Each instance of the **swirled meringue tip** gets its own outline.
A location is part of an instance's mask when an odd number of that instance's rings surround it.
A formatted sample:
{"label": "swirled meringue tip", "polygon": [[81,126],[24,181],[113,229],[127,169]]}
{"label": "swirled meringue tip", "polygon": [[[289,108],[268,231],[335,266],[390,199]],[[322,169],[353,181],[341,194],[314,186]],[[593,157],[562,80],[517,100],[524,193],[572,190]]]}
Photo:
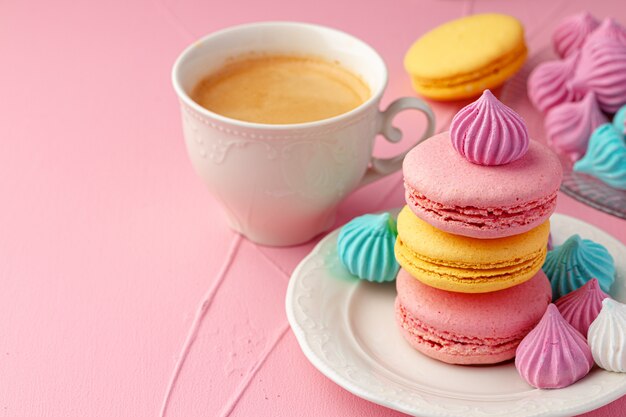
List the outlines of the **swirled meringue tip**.
{"label": "swirled meringue tip", "polygon": [[593,131],[599,126],[609,121],[599,108],[594,92],[589,91],[581,101],[560,104],[549,110],[544,121],[545,128],[550,144],[557,152],[569,155],[573,162],[581,158],[586,152],[589,139]]}
{"label": "swirled meringue tip", "polygon": [[615,267],[613,258],[605,247],[589,239],[583,239],[578,235],[573,235],[562,244],[549,251],[542,268],[550,280],[553,291],[553,299],[556,300],[576,290],[593,278],[597,279],[600,286],[604,292],[608,293],[615,280]]}
{"label": "swirled meringue tip", "polygon": [[590,138],[588,148],[584,157],[574,164],[573,171],[585,173],[599,179],[612,187],[617,189],[626,190],[626,144],[620,131],[611,124],[607,123],[600,126],[595,130]]}
{"label": "swirled meringue tip", "polygon": [[575,70],[580,55],[579,51],[575,51],[563,60],[549,61],[539,64],[530,74],[527,82],[528,96],[533,105],[541,112],[546,112],[552,108],[562,103],[573,101],[578,97],[583,95],[575,95],[570,86],[570,81],[574,74]]}
{"label": "swirled meringue tip", "polygon": [[455,115],[451,123],[450,136],[454,149],[463,157],[474,164],[490,166],[503,165],[519,159],[525,155],[528,150],[529,142],[529,135],[524,121],[517,113],[502,103],[489,90],[485,90],[480,98],[462,109]]}
{"label": "swirled meringue tip", "polygon": [[397,235],[396,222],[388,212],[379,214],[367,214],[355,218],[342,227],[338,238],[337,247],[339,257],[344,266],[354,275],[361,279],[373,282],[385,282],[394,280],[399,269],[399,265],[395,259],[394,248]]}
{"label": "swirled meringue tip", "polygon": [[575,95],[593,91],[596,95],[598,103],[603,111],[613,114],[626,102],[626,63],[626,46],[611,37],[593,40],[589,39],[582,47],[579,60],[575,70],[574,76],[571,81],[570,87]]}
{"label": "swirled meringue tip", "polygon": [[614,40],[626,46],[626,28],[613,19],[614,18],[606,17],[601,23],[587,38],[586,42],[591,42],[600,41],[608,39]]}
{"label": "swirled meringue tip", "polygon": [[616,129],[624,135],[626,135],[626,104],[620,108],[615,115],[613,120],[613,124]]}
{"label": "swirled meringue tip", "polygon": [[602,308],[600,312],[589,328],[588,335],[588,342],[594,359],[597,365],[602,368],[608,371],[626,373],[626,305],[609,298],[605,298],[602,303]]}
{"label": "swirled meringue tip", "polygon": [[562,59],[570,55],[581,47],[589,35],[598,27],[600,23],[589,11],[584,11],[566,18],[556,27],[552,38],[555,51]]}
{"label": "swirled meringue tip", "polygon": [[610,297],[600,287],[598,280],[596,278],[592,278],[580,288],[558,299],[555,304],[563,317],[566,320],[584,336],[586,336],[590,325],[598,315],[602,307],[603,300]]}
{"label": "swirled meringue tip", "polygon": [[584,337],[563,318],[554,304],[550,304],[541,320],[537,325],[521,342],[516,351],[515,365],[521,377],[532,386],[541,389],[548,389],[563,388],[576,382],[588,374],[594,363],[591,351]]}

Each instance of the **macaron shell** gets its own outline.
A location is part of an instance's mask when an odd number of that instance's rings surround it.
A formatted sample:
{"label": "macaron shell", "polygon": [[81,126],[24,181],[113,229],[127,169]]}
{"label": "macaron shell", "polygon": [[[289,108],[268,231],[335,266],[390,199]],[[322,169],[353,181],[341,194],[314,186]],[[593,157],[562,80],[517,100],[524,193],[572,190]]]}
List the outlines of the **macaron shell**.
{"label": "macaron shell", "polygon": [[542,266],[546,251],[544,250],[535,258],[520,265],[512,265],[502,268],[495,268],[487,270],[478,270],[471,268],[448,268],[411,258],[411,254],[396,248],[396,254],[399,264],[410,272],[415,278],[432,287],[448,291],[468,293],[483,293],[497,291],[518,285],[530,279]]}
{"label": "macaron shell", "polygon": [[420,78],[412,76],[411,81],[413,88],[418,94],[431,99],[441,101],[453,101],[471,98],[476,96],[486,89],[494,89],[502,85],[507,80],[517,73],[526,61],[527,55],[526,48],[522,51],[518,52],[519,55],[502,60],[492,65],[474,73],[466,75],[465,77],[456,77],[442,80],[426,82]]}
{"label": "macaron shell", "polygon": [[501,166],[484,166],[471,163],[456,152],[451,144],[449,132],[443,132],[423,142],[408,153],[403,164],[403,169],[407,202],[416,215],[436,227],[451,233],[486,239],[508,236],[525,232],[544,222],[556,208],[556,198],[562,177],[562,167],[557,155],[544,145],[531,140],[526,155],[515,161]]}
{"label": "macaron shell", "polygon": [[443,291],[426,285],[415,279],[405,270],[401,268],[396,281],[398,295],[396,303],[396,317],[405,337],[417,349],[432,357],[450,363],[494,363],[512,358],[519,343],[542,317],[552,297],[550,283],[541,270],[525,283],[505,290],[481,294],[468,294]]}
{"label": "macaron shell", "polygon": [[498,239],[478,239],[447,233],[436,228],[414,215],[406,205],[398,215],[398,236],[395,248],[396,257],[401,266],[416,278],[429,286],[443,290],[468,293],[481,293],[502,290],[519,284],[533,277],[541,268],[546,256],[549,231],[549,222],[547,221],[526,233]]}
{"label": "macaron shell", "polygon": [[405,56],[404,64],[407,72],[411,75],[414,87],[421,94],[438,100],[451,100],[471,97],[481,93],[486,88],[493,88],[500,85],[521,67],[527,56],[523,27],[518,20],[510,16],[492,13],[474,15],[454,20],[439,26],[424,35],[412,45]]}
{"label": "macaron shell", "polygon": [[407,312],[406,308],[396,298],[395,310],[396,320],[404,337],[414,349],[434,359],[447,363],[465,365],[492,364],[508,360],[514,357],[519,340],[515,339],[499,344],[497,351],[491,345],[483,345],[483,340],[475,339],[468,343],[466,339],[462,342],[455,342],[449,339],[450,335],[440,334],[431,328],[425,327],[421,321]]}

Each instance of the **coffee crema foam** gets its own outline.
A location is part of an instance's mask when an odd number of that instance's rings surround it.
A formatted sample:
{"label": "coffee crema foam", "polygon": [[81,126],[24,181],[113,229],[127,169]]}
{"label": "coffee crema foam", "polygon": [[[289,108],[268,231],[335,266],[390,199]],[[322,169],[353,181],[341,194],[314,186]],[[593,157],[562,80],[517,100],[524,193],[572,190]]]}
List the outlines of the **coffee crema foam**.
{"label": "coffee crema foam", "polygon": [[191,98],[203,107],[220,115],[243,121],[267,124],[290,124],[310,122],[329,118],[351,111],[366,101],[371,95],[368,85],[359,77],[336,63],[313,57],[282,55],[263,55],[233,60],[220,69],[201,80],[192,91]]}

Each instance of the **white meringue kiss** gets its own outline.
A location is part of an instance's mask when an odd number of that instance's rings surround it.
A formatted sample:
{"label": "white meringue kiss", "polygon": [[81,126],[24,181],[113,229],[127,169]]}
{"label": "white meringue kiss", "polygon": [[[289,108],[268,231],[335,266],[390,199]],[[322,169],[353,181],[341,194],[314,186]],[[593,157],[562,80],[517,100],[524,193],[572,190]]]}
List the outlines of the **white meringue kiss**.
{"label": "white meringue kiss", "polygon": [[588,336],[588,342],[591,349],[594,360],[598,366],[606,370],[614,372],[626,372],[626,305],[609,298],[603,300],[603,306],[598,316],[589,327]]}

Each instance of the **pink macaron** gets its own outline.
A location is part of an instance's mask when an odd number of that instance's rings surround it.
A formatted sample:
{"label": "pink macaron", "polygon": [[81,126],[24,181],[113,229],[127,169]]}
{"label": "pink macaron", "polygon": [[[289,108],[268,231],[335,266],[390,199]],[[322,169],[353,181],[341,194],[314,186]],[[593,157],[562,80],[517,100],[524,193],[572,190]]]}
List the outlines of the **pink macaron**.
{"label": "pink macaron", "polygon": [[529,142],[527,151],[522,157],[506,164],[490,166],[473,163],[458,153],[451,144],[450,132],[443,132],[423,142],[410,151],[404,160],[403,169],[407,204],[418,217],[439,229],[449,233],[484,239],[505,237],[526,232],[543,223],[555,210],[557,194],[562,177],[562,167],[557,155],[547,147],[533,140]]}
{"label": "pink macaron", "polygon": [[551,301],[551,286],[546,276],[541,270],[531,279],[522,284],[504,290],[478,294],[461,293],[444,291],[425,285],[401,268],[397,277],[396,286],[398,294],[395,305],[396,319],[402,334],[412,347],[430,357],[450,364],[489,364],[501,362],[513,358],[517,347],[521,341],[541,319]]}

